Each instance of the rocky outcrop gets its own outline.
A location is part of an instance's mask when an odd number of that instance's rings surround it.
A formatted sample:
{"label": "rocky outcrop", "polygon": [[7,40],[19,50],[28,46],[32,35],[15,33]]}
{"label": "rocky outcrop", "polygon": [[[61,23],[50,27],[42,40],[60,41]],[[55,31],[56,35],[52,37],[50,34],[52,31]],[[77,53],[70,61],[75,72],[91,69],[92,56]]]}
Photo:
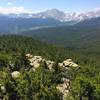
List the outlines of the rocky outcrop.
{"label": "rocky outcrop", "polygon": [[58,85],[57,88],[62,94],[63,95],[63,99],[66,98],[69,92],[70,86],[70,80],[66,78],[63,78],[63,83]]}
{"label": "rocky outcrop", "polygon": [[[27,59],[30,61],[30,65],[34,68],[32,68],[34,72],[35,70],[35,69],[40,67],[41,65],[41,63],[46,63],[46,64],[48,68],[48,69],[52,70],[55,63],[54,61],[44,59],[40,56],[34,56],[30,54],[26,54]],[[63,96],[63,100],[65,100],[65,99],[68,95],[70,88],[70,79],[63,77],[63,79],[61,80],[63,80],[62,84],[59,84],[56,88],[61,92]],[[68,59],[64,60],[62,63],[58,63],[58,66],[62,68],[68,69],[73,68],[79,68],[79,65],[77,64],[73,61],[71,60],[73,59]]]}
{"label": "rocky outcrop", "polygon": [[0,84],[0,89],[4,94],[6,91],[6,90],[5,86],[4,86]]}
{"label": "rocky outcrop", "polygon": [[12,78],[18,78],[20,76],[20,72],[16,71],[15,71],[11,73]]}
{"label": "rocky outcrop", "polygon": [[30,61],[30,65],[34,68],[33,69],[39,68],[40,67],[42,63],[46,63],[46,64],[48,68],[48,69],[52,70],[52,68],[54,64],[54,62],[49,60],[44,59],[40,56],[34,56],[30,54],[26,54],[27,59]]}
{"label": "rocky outcrop", "polygon": [[64,60],[62,63],[58,63],[59,66],[62,67],[66,68],[70,67],[77,68],[80,66],[71,60],[73,59],[66,59],[68,60]]}
{"label": "rocky outcrop", "polygon": [[[63,83],[58,85],[57,88],[62,94],[63,96],[63,100],[66,100],[67,95],[68,96],[70,88],[70,79],[66,78],[63,78]],[[80,67],[79,65],[72,61],[72,59],[68,59],[64,60],[62,63],[58,63],[58,66],[63,68],[67,69],[67,70],[71,68],[75,68],[76,69]]]}
{"label": "rocky outcrop", "polygon": [[49,69],[51,70],[53,67],[53,65],[56,63],[54,61],[46,60],[46,63]]}
{"label": "rocky outcrop", "polygon": [[[41,63],[42,63],[46,62],[47,66],[50,70],[54,67],[52,66],[56,63],[53,61],[52,61],[44,59],[40,56],[34,56],[30,54],[26,54],[27,59],[30,61],[30,65],[34,67],[35,70],[36,68],[40,67]],[[61,67],[68,69],[70,67],[77,68],[80,66],[71,60],[73,59],[66,59],[68,60],[64,60],[62,63],[58,63],[58,66]]]}

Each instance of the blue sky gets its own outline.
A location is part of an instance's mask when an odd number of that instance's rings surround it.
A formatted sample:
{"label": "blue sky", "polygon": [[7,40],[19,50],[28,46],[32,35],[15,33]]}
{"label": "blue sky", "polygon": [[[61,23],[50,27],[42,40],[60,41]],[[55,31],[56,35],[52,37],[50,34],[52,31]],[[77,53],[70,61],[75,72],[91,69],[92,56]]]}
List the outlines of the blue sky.
{"label": "blue sky", "polygon": [[26,10],[27,12],[30,11],[35,12],[35,13],[40,11],[44,11],[46,10],[55,8],[66,12],[82,12],[91,11],[96,9],[100,9],[100,0],[0,0],[0,8],[3,12],[3,10],[6,11],[10,11],[11,9],[16,10],[14,9],[20,10],[21,8],[21,12],[22,11]]}

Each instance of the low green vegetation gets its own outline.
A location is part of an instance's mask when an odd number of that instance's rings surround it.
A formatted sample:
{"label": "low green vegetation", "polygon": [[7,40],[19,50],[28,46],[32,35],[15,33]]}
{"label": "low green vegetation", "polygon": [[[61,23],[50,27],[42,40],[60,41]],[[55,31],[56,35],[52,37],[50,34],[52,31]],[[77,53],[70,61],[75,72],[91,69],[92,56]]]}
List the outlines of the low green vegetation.
{"label": "low green vegetation", "polygon": [[[61,99],[70,100],[100,100],[100,63],[97,55],[95,53],[94,56],[87,55],[83,53],[74,51],[74,50],[58,48],[33,39],[33,38],[21,36],[11,35],[2,35],[4,36],[0,36],[0,88],[0,99],[7,100],[63,100]],[[32,70],[28,60],[26,58],[25,54],[28,54],[26,53],[30,53],[36,56],[41,56],[44,58],[49,59],[56,62],[55,66],[53,71],[48,70],[45,64],[38,68],[34,71]],[[70,71],[66,71],[59,67],[57,66],[58,62],[61,62],[68,58],[70,58],[74,60],[79,66],[80,64],[80,69],[74,70],[76,69],[71,69]],[[65,75],[66,77],[70,76],[70,89],[67,97],[63,99],[63,96],[61,92],[55,87],[58,85],[62,83],[62,79]],[[14,71],[19,71],[21,76],[17,78],[13,78],[10,74]]]}

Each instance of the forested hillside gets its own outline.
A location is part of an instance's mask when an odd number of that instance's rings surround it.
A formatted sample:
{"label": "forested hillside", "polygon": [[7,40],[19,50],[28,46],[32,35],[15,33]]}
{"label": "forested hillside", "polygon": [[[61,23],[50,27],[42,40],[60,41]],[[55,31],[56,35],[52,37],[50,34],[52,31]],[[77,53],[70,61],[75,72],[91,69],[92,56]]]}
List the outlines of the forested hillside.
{"label": "forested hillside", "polygon": [[10,15],[6,16],[8,15],[0,15],[0,32],[4,34],[5,32],[5,34],[10,33],[17,33],[23,30],[28,30],[38,28],[44,27],[57,26],[65,24],[66,23],[63,23],[58,20],[56,20],[52,18],[43,19],[41,18],[28,18],[20,17],[18,18],[14,17],[10,17]]}
{"label": "forested hillside", "polygon": [[[93,56],[85,55],[86,54],[80,52],[76,52],[76,50],[72,50],[68,48],[64,49],[49,45],[39,41],[35,40],[32,38],[23,36],[9,35],[0,36],[0,86],[1,86],[0,91],[0,99],[9,100],[63,100],[61,99],[70,100],[100,100],[100,68],[100,64],[99,59]],[[46,63],[44,63],[38,68],[34,71],[31,69],[32,67],[29,63],[29,62],[25,55],[28,53],[34,56],[40,56],[44,58],[56,62],[53,66],[53,70],[51,71],[48,69]],[[56,87],[63,82],[62,78],[68,78],[70,81],[70,88],[68,88],[68,93],[66,97],[63,97],[63,93],[60,92]],[[74,62],[80,66],[78,69],[67,66],[67,70],[61,67],[57,64],[69,58],[72,59]],[[17,75],[20,77],[14,77],[13,74],[14,70],[16,72],[17,70]]]}
{"label": "forested hillside", "polygon": [[23,32],[24,35],[33,36],[35,38],[48,43],[51,44],[69,49],[78,51],[79,52],[81,51],[85,53],[89,54],[93,56],[97,56],[96,55],[98,56],[100,53],[100,33],[99,35],[100,30],[99,26],[97,27],[78,27],[74,26],[72,27],[60,27],[50,28],[38,29],[40,30],[27,31]]}
{"label": "forested hillside", "polygon": [[86,20],[82,21],[76,24],[76,26],[80,26],[89,27],[96,27],[100,26],[100,17],[95,17],[97,18],[93,18]]}

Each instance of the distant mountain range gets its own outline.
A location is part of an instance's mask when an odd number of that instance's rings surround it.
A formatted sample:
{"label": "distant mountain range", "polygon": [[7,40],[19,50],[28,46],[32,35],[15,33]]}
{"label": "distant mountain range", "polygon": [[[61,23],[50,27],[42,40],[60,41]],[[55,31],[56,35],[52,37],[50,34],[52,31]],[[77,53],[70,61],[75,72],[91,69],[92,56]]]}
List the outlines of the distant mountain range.
{"label": "distant mountain range", "polygon": [[16,33],[27,30],[34,30],[42,28],[54,27],[59,26],[69,26],[76,25],[81,26],[81,25],[85,26],[89,25],[92,26],[90,25],[95,25],[95,24],[100,26],[100,13],[99,9],[98,11],[93,11],[85,13],[78,14],[74,12],[72,13],[65,13],[56,9],[53,9],[49,10],[42,12],[34,14],[33,13],[29,13],[13,14],[0,14],[0,33]]}
{"label": "distant mountain range", "polygon": [[47,19],[33,18],[14,18],[6,16],[0,16],[0,32],[5,33],[18,33],[20,31],[31,30],[47,27],[51,27],[52,25],[52,27],[63,24],[63,23],[60,22],[60,21],[49,18]]}
{"label": "distant mountain range", "polygon": [[[100,10],[97,10],[84,13],[80,13],[78,14],[74,12],[72,13],[66,13],[57,9],[50,9],[52,10],[43,11],[45,12],[35,13],[37,14],[33,13],[28,13],[14,14],[8,14],[7,16],[11,17],[12,18],[37,18],[46,19],[50,18],[61,21],[61,22],[76,21],[82,21],[88,19],[99,17],[100,17]],[[0,14],[3,15],[5,14]]]}
{"label": "distant mountain range", "polygon": [[86,26],[91,27],[100,27],[100,17],[96,17],[98,18],[85,19],[87,20],[81,21],[74,26],[88,27]]}

